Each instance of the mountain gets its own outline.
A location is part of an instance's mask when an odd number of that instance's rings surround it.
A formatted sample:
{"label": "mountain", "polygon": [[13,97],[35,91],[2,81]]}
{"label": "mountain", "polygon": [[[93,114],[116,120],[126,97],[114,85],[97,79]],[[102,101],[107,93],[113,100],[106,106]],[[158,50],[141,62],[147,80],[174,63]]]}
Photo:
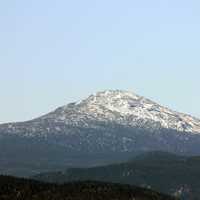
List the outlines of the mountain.
{"label": "mountain", "polygon": [[153,131],[163,128],[184,132],[190,132],[200,134],[200,120],[191,116],[173,111],[143,97],[137,95],[131,92],[116,90],[108,90],[103,92],[99,92],[82,101],[75,103],[71,103],[65,106],[59,108],[48,114],[31,121],[24,123],[10,123],[1,125],[1,130],[11,134],[20,134],[27,137],[33,137],[37,136],[44,137],[48,137],[48,135],[65,133],[68,134],[65,129],[66,127],[97,128],[101,128],[101,124],[114,124],[131,127],[147,129]]}
{"label": "mountain", "polygon": [[50,184],[37,182],[32,180],[15,178],[14,177],[0,176],[0,199],[3,200],[62,200],[93,200],[97,200],[95,199],[102,200],[106,199],[113,200],[134,200],[132,199],[139,200],[175,200],[175,198],[165,195],[159,193],[154,191],[136,187],[127,185],[114,184],[102,182],[75,182],[62,185]]}
{"label": "mountain", "polygon": [[132,156],[141,152],[158,150],[172,152],[182,154],[200,154],[200,120],[192,116],[176,112],[162,106],[150,100],[130,92],[117,90],[108,90],[103,92],[99,92],[79,102],[67,104],[66,106],[60,107],[54,111],[38,118],[25,122],[0,124],[0,172],[2,173],[25,176],[44,171],[64,169],[67,166],[76,166],[80,167],[107,164],[118,161],[124,161]]}
{"label": "mountain", "polygon": [[85,168],[81,169],[79,168],[69,169],[65,171],[59,172],[55,172],[40,174],[34,177],[34,179],[46,182],[51,182],[62,183],[72,181],[82,181],[86,180],[105,181],[126,184],[130,184],[153,189],[154,190],[179,197],[182,200],[195,200],[200,199],[200,157],[192,157],[180,156],[169,153],[163,152],[148,152],[135,157],[127,162],[105,166],[89,168]]}

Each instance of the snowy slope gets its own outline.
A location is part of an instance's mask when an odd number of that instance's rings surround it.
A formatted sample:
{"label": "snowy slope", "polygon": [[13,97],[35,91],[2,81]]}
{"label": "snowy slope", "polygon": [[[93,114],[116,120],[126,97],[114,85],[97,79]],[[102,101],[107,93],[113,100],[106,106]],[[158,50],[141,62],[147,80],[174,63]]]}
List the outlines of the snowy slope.
{"label": "snowy slope", "polygon": [[67,105],[59,108],[55,111],[40,118],[42,120],[46,119],[51,120],[55,122],[61,122],[69,125],[78,126],[82,126],[86,127],[93,126],[93,122],[113,122],[122,125],[128,126],[145,128],[149,128],[153,130],[161,128],[173,129],[178,131],[182,131],[196,133],[200,133],[200,120],[188,115],[176,112],[162,106],[150,100],[127,91],[113,90],[108,90],[103,92],[99,92],[95,94],[90,96],[86,99],[77,103]]}

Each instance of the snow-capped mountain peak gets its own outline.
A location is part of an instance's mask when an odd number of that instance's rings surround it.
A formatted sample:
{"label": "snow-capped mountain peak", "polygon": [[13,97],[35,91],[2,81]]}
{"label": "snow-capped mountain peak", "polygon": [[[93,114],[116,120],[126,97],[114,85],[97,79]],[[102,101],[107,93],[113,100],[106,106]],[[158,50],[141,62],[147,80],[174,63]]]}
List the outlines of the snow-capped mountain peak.
{"label": "snow-capped mountain peak", "polygon": [[130,112],[131,105],[138,102],[141,97],[133,93],[125,91],[115,90],[107,90],[103,92],[99,92],[95,94],[90,96],[85,100],[79,103],[80,106],[83,105],[83,107],[93,108],[96,109],[97,112],[103,109],[103,111],[112,112],[117,112],[122,115],[125,115]]}
{"label": "snow-capped mountain peak", "polygon": [[106,123],[113,122],[117,124],[135,127],[145,128],[153,130],[155,129],[164,128],[174,129],[178,131],[192,132],[196,133],[200,133],[200,120],[197,119],[189,115],[184,114],[173,111],[154,102],[150,100],[136,94],[128,91],[116,90],[107,90],[102,92],[98,92],[79,102],[66,105],[47,115],[43,116],[43,118],[53,119],[57,121],[62,121],[67,124],[73,125],[86,126],[93,126],[93,122],[102,122]]}

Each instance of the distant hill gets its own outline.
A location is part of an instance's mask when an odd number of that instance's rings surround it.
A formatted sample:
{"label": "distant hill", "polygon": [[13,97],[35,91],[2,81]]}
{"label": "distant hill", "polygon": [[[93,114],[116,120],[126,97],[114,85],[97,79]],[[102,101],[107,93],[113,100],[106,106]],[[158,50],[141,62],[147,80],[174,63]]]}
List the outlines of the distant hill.
{"label": "distant hill", "polygon": [[70,181],[85,180],[91,180],[106,181],[111,182],[131,184],[144,187],[151,188],[158,191],[168,194],[180,196],[182,200],[183,199],[188,200],[193,200],[200,199],[200,157],[192,157],[178,156],[170,153],[160,152],[148,152],[150,153],[145,153],[138,156],[128,162],[99,167],[79,169],[69,169],[64,172],[57,172],[51,173],[41,174],[35,177],[38,180],[61,183]]}
{"label": "distant hill", "polygon": [[0,199],[3,200],[175,200],[175,198],[155,192],[151,190],[144,189],[132,186],[126,185],[115,184],[99,182],[75,182],[61,185],[42,183],[36,181],[4,176],[0,176]]}

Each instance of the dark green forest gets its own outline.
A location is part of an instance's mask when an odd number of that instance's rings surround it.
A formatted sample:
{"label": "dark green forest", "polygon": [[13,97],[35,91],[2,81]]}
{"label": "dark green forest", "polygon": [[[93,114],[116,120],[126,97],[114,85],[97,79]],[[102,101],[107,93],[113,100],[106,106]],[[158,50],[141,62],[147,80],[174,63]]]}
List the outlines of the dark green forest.
{"label": "dark green forest", "polygon": [[36,181],[25,179],[17,178],[6,176],[0,176],[0,199],[3,200],[175,200],[175,198],[165,195],[149,190],[127,185],[115,184],[108,183],[102,182],[93,182],[89,181],[83,182],[75,182],[64,184],[59,185],[57,184],[43,183]]}

